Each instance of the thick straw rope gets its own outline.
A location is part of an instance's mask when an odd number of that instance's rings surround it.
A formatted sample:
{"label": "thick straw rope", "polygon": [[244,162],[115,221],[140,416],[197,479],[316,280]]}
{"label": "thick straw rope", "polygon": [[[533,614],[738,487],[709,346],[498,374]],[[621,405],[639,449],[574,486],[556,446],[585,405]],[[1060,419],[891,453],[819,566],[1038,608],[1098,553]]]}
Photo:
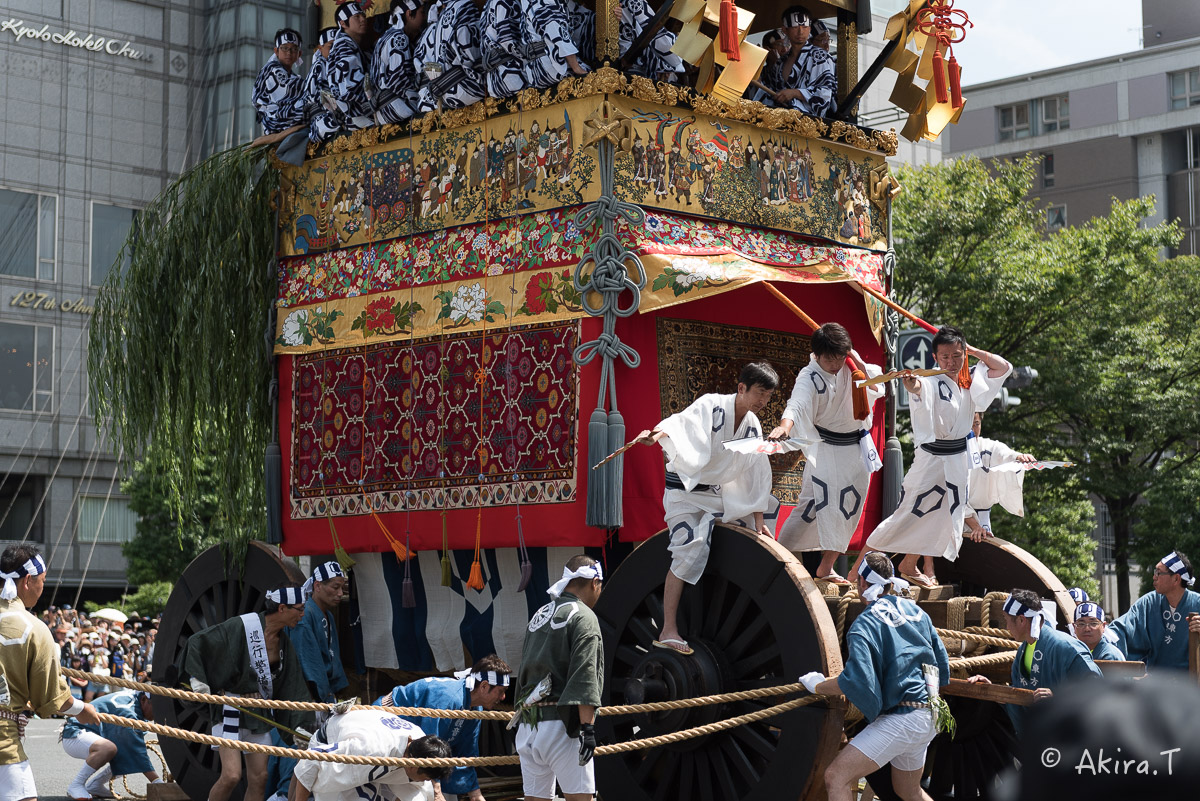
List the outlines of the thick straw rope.
{"label": "thick straw rope", "polygon": [[949,663],[952,670],[964,670],[1002,664],[1010,664],[1015,658],[1017,651],[1013,650],[993,654],[955,659],[951,658]]}
{"label": "thick straw rope", "polygon": [[[283,709],[301,711],[329,711],[332,705],[327,703],[303,702],[206,694],[93,674],[67,668],[60,668],[65,675],[98,682],[103,680],[111,684],[182,700],[213,704],[226,704],[250,707]],[[621,715],[684,709],[692,707],[740,701],[794,693],[805,689],[798,683],[692,698],[642,704],[601,707],[596,710],[596,715]],[[513,714],[502,711],[450,710],[432,708],[355,705],[352,709],[376,709],[413,717],[434,717],[467,719],[510,720]]]}
{"label": "thick straw rope", "polygon": [[[242,751],[303,760],[392,767],[450,767],[467,766],[474,767],[519,764],[519,756],[452,758],[417,758],[371,757],[278,747],[222,738],[154,723],[101,713],[97,713],[98,719],[102,722],[213,746],[227,747]],[[595,756],[656,747],[711,734],[755,722],[823,700],[825,696],[808,695],[764,709],[718,722],[663,735],[595,748]]]}

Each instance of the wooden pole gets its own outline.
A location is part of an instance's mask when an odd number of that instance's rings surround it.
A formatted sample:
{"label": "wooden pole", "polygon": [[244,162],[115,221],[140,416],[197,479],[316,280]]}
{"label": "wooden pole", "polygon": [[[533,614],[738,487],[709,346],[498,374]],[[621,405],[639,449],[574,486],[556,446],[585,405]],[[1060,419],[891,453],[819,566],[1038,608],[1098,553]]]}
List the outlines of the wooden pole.
{"label": "wooden pole", "polygon": [[[1188,651],[1189,671],[1194,681],[1200,682],[1200,635],[1195,632],[1191,631],[1189,625],[1188,642]],[[1194,613],[1188,615],[1187,620],[1190,622],[1197,615]]]}
{"label": "wooden pole", "polygon": [[940,689],[942,696],[954,696],[1024,706],[1029,706],[1036,702],[1034,691],[1005,685],[981,683],[972,683],[964,679],[951,678],[949,684]]}

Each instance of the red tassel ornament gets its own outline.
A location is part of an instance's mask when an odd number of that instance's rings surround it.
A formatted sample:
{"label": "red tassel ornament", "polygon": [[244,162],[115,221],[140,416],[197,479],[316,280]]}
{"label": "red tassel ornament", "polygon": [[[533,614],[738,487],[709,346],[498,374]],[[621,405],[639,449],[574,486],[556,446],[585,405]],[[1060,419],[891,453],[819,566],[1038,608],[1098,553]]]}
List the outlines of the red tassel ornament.
{"label": "red tassel ornament", "polygon": [[955,57],[952,54],[948,63],[949,81],[953,108],[957,109],[962,107],[964,103],[962,94],[961,79],[961,70]]}
{"label": "red tassel ornament", "polygon": [[949,102],[949,92],[945,64],[940,47],[934,53],[932,58],[933,74],[936,98],[938,103],[945,103]]}
{"label": "red tassel ornament", "polygon": [[722,0],[720,8],[719,35],[719,45],[721,50],[730,61],[740,61],[740,43],[738,39],[738,25],[737,8],[731,0]]}

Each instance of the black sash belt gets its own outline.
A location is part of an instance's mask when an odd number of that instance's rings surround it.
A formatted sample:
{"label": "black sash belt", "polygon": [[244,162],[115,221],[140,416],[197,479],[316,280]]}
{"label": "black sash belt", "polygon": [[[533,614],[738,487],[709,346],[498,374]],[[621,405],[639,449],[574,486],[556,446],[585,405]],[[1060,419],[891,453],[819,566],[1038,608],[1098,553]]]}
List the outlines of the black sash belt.
{"label": "black sash belt", "polygon": [[[685,490],[687,489],[678,474],[668,471],[665,473],[666,479],[666,489],[672,489]],[[698,484],[690,491],[709,491],[713,489],[712,485],[702,484]]]}
{"label": "black sash belt", "polygon": [[837,446],[847,446],[856,445],[859,441],[861,437],[860,431],[842,432],[837,432],[829,430],[819,426],[815,426],[822,442]]}
{"label": "black sash belt", "polygon": [[939,456],[947,456],[962,453],[967,450],[967,440],[965,437],[956,439],[938,439],[932,442],[921,444],[921,449],[931,454]]}

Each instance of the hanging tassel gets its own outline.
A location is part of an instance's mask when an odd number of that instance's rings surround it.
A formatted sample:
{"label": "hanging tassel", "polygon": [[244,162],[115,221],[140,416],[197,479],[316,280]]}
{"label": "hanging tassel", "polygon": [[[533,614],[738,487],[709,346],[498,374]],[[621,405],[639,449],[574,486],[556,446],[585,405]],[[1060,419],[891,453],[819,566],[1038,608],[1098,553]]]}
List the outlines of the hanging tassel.
{"label": "hanging tassel", "polygon": [[730,61],[740,61],[740,44],[738,40],[738,21],[737,8],[731,0],[722,0],[720,7],[719,30],[719,45],[721,50]]}
{"label": "hanging tassel", "polygon": [[965,357],[956,378],[956,382],[959,387],[963,389],[969,389],[972,383],[971,371],[968,365],[968,359]]}
{"label": "hanging tassel", "polygon": [[530,583],[532,575],[532,562],[528,554],[523,533],[522,515],[520,509],[521,495],[523,491],[519,484],[520,476],[513,477],[517,483],[516,494],[516,519],[518,538],[518,555],[521,579],[516,592],[524,592]]}
{"label": "hanging tassel", "polygon": [[[608,471],[605,499],[605,528],[612,529],[621,527],[623,523],[622,494],[623,486],[623,468],[624,458],[622,454],[599,471]],[[613,402],[614,408],[607,414],[607,451],[610,453],[625,445],[626,429],[622,415],[615,407],[615,396]]]}
{"label": "hanging tassel", "polygon": [[[402,608],[415,608],[416,604],[413,582],[411,576],[411,560],[405,560],[405,572],[402,584]],[[409,547],[410,541],[410,531],[406,530],[405,544],[405,548],[408,553],[412,553]]]}
{"label": "hanging tassel", "polygon": [[331,534],[331,538],[334,546],[334,555],[344,573],[349,573],[355,564],[354,560],[341,544],[331,515],[327,499],[326,515]]}
{"label": "hanging tassel", "polygon": [[858,387],[856,382],[868,380],[866,374],[862,371],[854,368],[851,361],[852,370],[851,379],[853,388],[852,393],[853,415],[855,419],[861,421],[867,419],[871,410],[866,387]]}
{"label": "hanging tassel", "polygon": [[408,548],[397,540],[391,533],[379,515],[372,509],[371,514],[381,530],[399,562],[405,562],[409,557],[409,552]]}
{"label": "hanging tassel", "polygon": [[474,558],[470,570],[467,586],[477,591],[482,591],[486,585],[482,574],[481,557],[481,529],[482,507],[480,507],[477,516],[477,525]]}
{"label": "hanging tassel", "polygon": [[449,588],[452,584],[452,569],[449,555],[446,513],[443,509],[442,516],[443,552],[441,562],[441,586]]}
{"label": "hanging tassel", "polygon": [[[601,528],[609,528],[605,519],[606,499],[609,487],[612,462],[598,470],[588,470],[586,525]],[[607,449],[609,443],[607,424],[607,414],[601,405],[592,412],[588,426],[588,467],[598,464],[611,451]]]}
{"label": "hanging tassel", "polygon": [[962,107],[964,103],[962,94],[961,81],[961,70],[955,57],[951,55],[948,62],[949,81],[953,108],[957,109]]}
{"label": "hanging tassel", "polygon": [[938,103],[946,103],[950,100],[944,60],[941,54],[941,48],[939,44],[932,58],[933,74],[936,98]]}

